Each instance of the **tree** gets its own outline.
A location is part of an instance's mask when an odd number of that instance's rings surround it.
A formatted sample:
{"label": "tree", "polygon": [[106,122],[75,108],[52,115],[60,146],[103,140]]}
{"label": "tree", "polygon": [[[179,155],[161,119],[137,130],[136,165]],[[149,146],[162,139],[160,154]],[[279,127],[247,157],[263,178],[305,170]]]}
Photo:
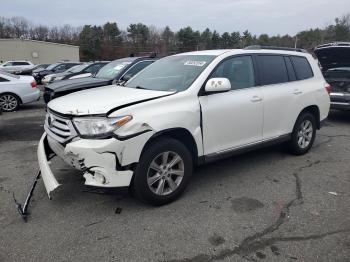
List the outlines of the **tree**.
{"label": "tree", "polygon": [[215,49],[219,49],[221,45],[221,41],[220,34],[215,30],[214,29],[212,36],[212,48]]}
{"label": "tree", "polygon": [[197,50],[199,49],[199,45],[200,35],[199,31],[192,31],[194,30],[190,27],[180,29],[177,33],[176,36],[178,43],[178,48],[180,52],[191,51]]}
{"label": "tree", "polygon": [[130,24],[128,28],[127,27],[128,36],[132,41],[132,42],[134,45],[138,50],[139,51],[146,48],[147,42],[149,38],[149,30],[147,26],[141,23],[137,23],[139,24]]}
{"label": "tree", "polygon": [[200,43],[201,49],[206,49],[204,50],[212,49],[212,37],[213,35],[209,28],[206,28],[201,34],[200,39]]}

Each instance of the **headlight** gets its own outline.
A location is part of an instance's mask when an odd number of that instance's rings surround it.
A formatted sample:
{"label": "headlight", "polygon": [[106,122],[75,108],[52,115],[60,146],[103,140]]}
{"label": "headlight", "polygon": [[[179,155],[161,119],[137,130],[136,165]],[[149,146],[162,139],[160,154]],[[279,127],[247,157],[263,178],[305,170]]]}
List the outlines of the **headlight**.
{"label": "headlight", "polygon": [[73,121],[74,125],[78,132],[80,136],[87,138],[105,137],[112,134],[116,130],[127,123],[132,120],[132,116],[128,115],[128,116],[117,117],[111,118],[87,118],[83,117],[79,118],[74,118]]}

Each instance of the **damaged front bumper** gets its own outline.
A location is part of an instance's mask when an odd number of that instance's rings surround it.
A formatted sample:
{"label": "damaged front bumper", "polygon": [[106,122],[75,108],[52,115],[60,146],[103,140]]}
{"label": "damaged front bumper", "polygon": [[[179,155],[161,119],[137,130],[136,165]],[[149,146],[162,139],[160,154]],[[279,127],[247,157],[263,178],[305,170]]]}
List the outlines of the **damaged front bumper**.
{"label": "damaged front bumper", "polygon": [[67,144],[63,145],[45,133],[41,137],[38,148],[38,160],[43,179],[49,198],[51,192],[60,186],[51,170],[48,158],[51,151],[66,162],[69,165],[81,171],[85,179],[85,185],[100,187],[125,187],[130,185],[133,173],[133,169],[138,162],[140,155],[145,144],[152,135],[152,131],[131,138],[127,140],[123,141],[113,138],[96,140],[88,139],[80,139],[74,140]]}

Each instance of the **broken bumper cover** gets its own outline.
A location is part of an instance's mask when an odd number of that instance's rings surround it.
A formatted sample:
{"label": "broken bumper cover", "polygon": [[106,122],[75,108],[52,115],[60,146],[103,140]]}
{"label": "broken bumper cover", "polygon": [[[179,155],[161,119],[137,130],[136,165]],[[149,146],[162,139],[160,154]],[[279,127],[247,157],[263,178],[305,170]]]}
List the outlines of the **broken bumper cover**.
{"label": "broken bumper cover", "polygon": [[38,147],[37,153],[38,157],[38,161],[41,173],[42,179],[43,177],[44,184],[48,194],[48,197],[51,198],[50,196],[50,192],[51,192],[60,186],[60,185],[54,176],[51,170],[48,159],[48,153],[49,155],[48,148],[47,137],[46,133],[44,133],[41,138]]}
{"label": "broken bumper cover", "polygon": [[52,151],[69,165],[81,171],[85,179],[85,185],[100,187],[124,187],[129,186],[133,175],[132,166],[138,162],[140,155],[145,144],[152,135],[152,132],[148,132],[129,139],[124,141],[113,138],[96,140],[86,139],[78,139],[69,143],[64,146],[45,133],[41,138],[38,149],[38,157],[40,169],[42,173],[43,178],[46,189],[50,199],[50,193],[60,185],[54,176],[50,168],[48,158],[48,152]]}

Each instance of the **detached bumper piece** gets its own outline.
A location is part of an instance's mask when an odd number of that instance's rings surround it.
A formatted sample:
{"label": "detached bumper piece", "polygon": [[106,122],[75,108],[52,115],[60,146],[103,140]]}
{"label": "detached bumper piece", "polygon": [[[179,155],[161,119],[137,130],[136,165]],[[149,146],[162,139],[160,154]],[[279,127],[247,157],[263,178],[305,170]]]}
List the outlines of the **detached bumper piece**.
{"label": "detached bumper piece", "polygon": [[49,199],[51,199],[50,193],[60,186],[60,185],[54,176],[51,170],[49,163],[50,157],[53,153],[48,144],[47,137],[46,133],[44,133],[41,138],[38,147],[37,156],[38,154],[38,161],[41,173],[43,180]]}
{"label": "detached bumper piece", "polygon": [[[42,176],[45,184],[46,189],[50,199],[50,192],[57,188],[60,185],[54,177],[49,167],[48,161],[56,155],[49,149],[48,145],[45,132],[39,143],[38,150],[38,156],[40,169],[37,173],[33,183],[30,189],[25,201],[23,205],[19,203],[16,199],[14,193],[13,198],[17,207],[19,213],[24,221],[27,222],[27,218],[29,214],[28,212],[28,208],[35,189],[38,182]],[[50,177],[50,172],[51,174],[52,177]]]}

